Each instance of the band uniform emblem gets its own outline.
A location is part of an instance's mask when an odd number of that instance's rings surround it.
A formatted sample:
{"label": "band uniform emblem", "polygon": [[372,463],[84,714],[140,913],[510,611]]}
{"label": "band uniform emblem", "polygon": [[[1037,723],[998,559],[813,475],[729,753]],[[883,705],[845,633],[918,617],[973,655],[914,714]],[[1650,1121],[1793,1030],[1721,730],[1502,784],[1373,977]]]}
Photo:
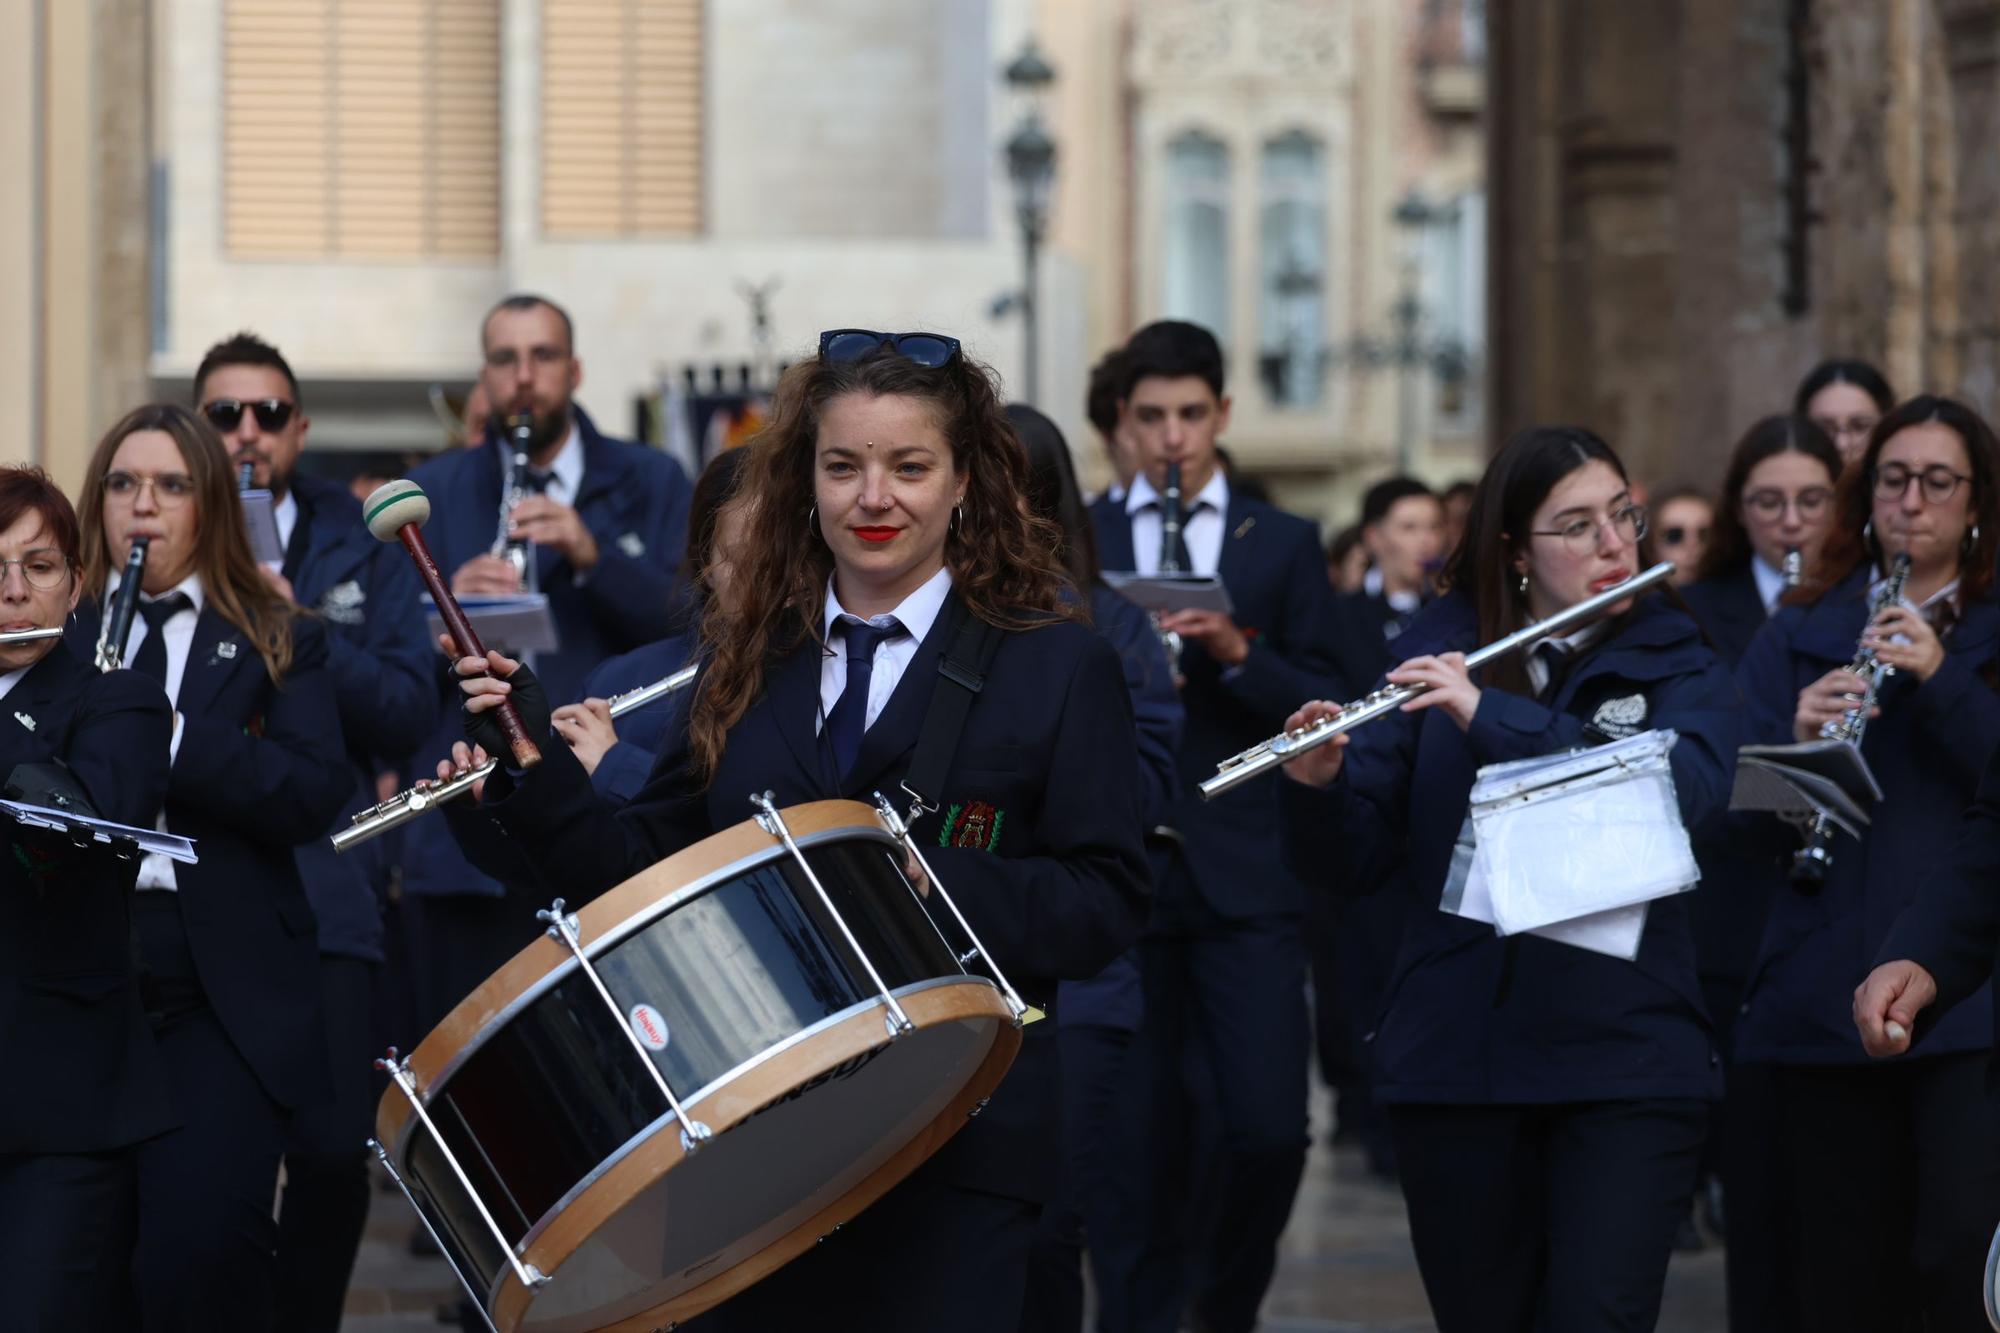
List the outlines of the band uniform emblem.
{"label": "band uniform emblem", "polygon": [[333,586],[323,595],[317,609],[324,618],[335,623],[358,625],[364,623],[365,615],[363,605],[367,595],[358,580],[347,580]]}
{"label": "band uniform emblem", "polygon": [[938,840],[940,847],[971,848],[990,851],[995,850],[1004,820],[1005,812],[984,801],[953,803],[948,809]]}
{"label": "band uniform emblem", "polygon": [[1638,734],[1644,730],[1649,711],[1648,702],[1643,693],[1607,699],[1597,707],[1588,725],[1593,730],[1611,739],[1624,739]]}
{"label": "band uniform emblem", "polygon": [[617,545],[621,552],[629,558],[637,559],[643,556],[645,552],[644,542],[636,532],[626,532],[617,539]]}
{"label": "band uniform emblem", "polygon": [[13,716],[23,727],[32,732],[36,729],[37,724],[35,718],[23,711],[16,711]]}

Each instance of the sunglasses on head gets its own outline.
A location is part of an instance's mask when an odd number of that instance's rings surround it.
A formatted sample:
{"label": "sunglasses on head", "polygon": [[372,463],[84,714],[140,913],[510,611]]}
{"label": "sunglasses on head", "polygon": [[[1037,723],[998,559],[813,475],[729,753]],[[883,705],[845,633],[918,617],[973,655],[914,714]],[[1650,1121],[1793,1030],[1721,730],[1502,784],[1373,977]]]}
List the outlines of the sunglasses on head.
{"label": "sunglasses on head", "polygon": [[237,428],[246,409],[252,413],[261,431],[278,432],[286,426],[295,410],[294,403],[279,399],[265,399],[247,403],[233,398],[220,398],[203,404],[201,411],[212,426],[220,432],[231,432]]}
{"label": "sunglasses on head", "polygon": [[918,366],[935,369],[948,365],[960,355],[960,341],[949,336],[923,332],[889,333],[858,329],[839,329],[822,332],[819,339],[819,359],[829,363],[847,363],[857,361],[884,347]]}

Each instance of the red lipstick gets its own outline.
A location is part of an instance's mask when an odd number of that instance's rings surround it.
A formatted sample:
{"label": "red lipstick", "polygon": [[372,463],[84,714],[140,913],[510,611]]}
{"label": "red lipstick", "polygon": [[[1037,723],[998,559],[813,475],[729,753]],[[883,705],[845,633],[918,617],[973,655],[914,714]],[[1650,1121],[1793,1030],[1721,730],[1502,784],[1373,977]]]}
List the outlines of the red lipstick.
{"label": "red lipstick", "polygon": [[872,543],[883,543],[892,539],[900,532],[900,528],[883,526],[852,527],[852,532],[863,540]]}

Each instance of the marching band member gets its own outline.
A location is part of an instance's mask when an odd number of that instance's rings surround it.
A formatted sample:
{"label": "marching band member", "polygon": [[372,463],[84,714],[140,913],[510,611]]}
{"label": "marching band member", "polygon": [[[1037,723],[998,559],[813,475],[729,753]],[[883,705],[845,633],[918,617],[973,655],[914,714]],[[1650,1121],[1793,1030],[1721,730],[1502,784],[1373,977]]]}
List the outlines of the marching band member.
{"label": "marching band member", "polygon": [[[1210,331],[1182,321],[1160,321],[1136,332],[1123,352],[1121,409],[1140,467],[1122,500],[1099,499],[1091,509],[1104,568],[1158,574],[1170,554],[1183,571],[1220,578],[1233,610],[1180,610],[1161,617],[1161,628],[1180,635],[1186,724],[1178,765],[1183,782],[1171,814],[1173,849],[1160,860],[1155,908],[1140,954],[1147,1001],[1139,1073],[1129,1080],[1130,1149],[1151,1155],[1141,1235],[1113,1241],[1136,1265],[1124,1280],[1150,1307],[1134,1313],[1138,1329],[1172,1329],[1184,1303],[1216,1333],[1245,1333],[1254,1326],[1306,1158],[1308,1043],[1303,890],[1277,857],[1276,781],[1263,782],[1208,804],[1192,788],[1221,759],[1270,734],[1299,700],[1335,690],[1331,594],[1314,525],[1253,498],[1223,465],[1217,441],[1227,431],[1230,408],[1221,349]],[[1194,1095],[1220,1112],[1220,1180],[1212,1225],[1190,1216],[1182,1065],[1190,1050],[1206,1077]],[[1166,479],[1173,464],[1180,466],[1184,517],[1176,552],[1166,546]],[[1203,1234],[1205,1254],[1190,1253],[1184,1237]]]}
{"label": "marching band member", "polygon": [[[1396,641],[1406,659],[1387,680],[1430,687],[1388,717],[1306,753],[1287,765],[1285,843],[1289,862],[1321,890],[1368,892],[1406,865],[1418,899],[1372,1037],[1378,1096],[1387,1106],[1420,1269],[1440,1330],[1651,1329],[1674,1235],[1689,1206],[1708,1102],[1717,1092],[1716,1054],[1701,1007],[1684,894],[1652,902],[1634,962],[1529,935],[1500,938],[1491,927],[1434,909],[1444,888],[1476,768],[1661,727],[1680,733],[1670,761],[1683,816],[1690,825],[1725,801],[1736,740],[1734,695],[1726,671],[1691,620],[1660,597],[1641,598],[1630,609],[1469,677],[1463,654],[1636,574],[1647,524],[1615,453],[1587,430],[1552,426],[1520,433],[1496,456],[1478,490],[1442,596]],[[1337,712],[1337,705],[1315,701],[1288,720],[1294,728]]]}
{"label": "marching band member", "polygon": [[[2000,739],[2000,606],[1993,579],[2000,545],[2000,443],[1976,413],[1950,399],[1921,395],[1884,416],[1841,481],[1824,553],[1797,600],[1782,607],[1752,643],[1738,670],[1753,739],[1773,743],[1818,739],[1823,724],[1840,722],[1865,686],[1851,668],[1859,648],[1894,668],[1865,727],[1863,754],[1885,793],[1860,841],[1837,837],[1823,886],[1779,884],[1736,1028],[1741,1059],[1773,1063],[1785,1186],[1797,1209],[1799,1302],[1806,1326],[1816,1331],[1899,1327],[1911,1310],[1924,1312],[1932,1329],[1975,1329],[1985,1325],[1978,1292],[1986,1241],[2000,1212],[2000,1186],[1984,1067],[1994,1031],[1985,1004],[1966,1005],[1941,1018],[1920,1049],[1890,1065],[1871,1064],[1853,1025],[1851,995],[1918,886],[1944,872],[1959,819]],[[1874,586],[1894,556],[1911,558],[1903,599],[1870,619]]]}
{"label": "marching band member", "polygon": [[1820,362],[1802,379],[1795,393],[1794,412],[1818,425],[1834,442],[1845,465],[1860,456],[1876,423],[1896,405],[1896,398],[1886,378],[1874,365],[1860,359],[1836,358]]}
{"label": "marching band member", "polygon": [[322,1021],[314,920],[293,854],[298,845],[323,836],[352,788],[321,627],[272,590],[251,557],[232,465],[215,432],[182,407],[156,404],[127,413],[100,442],[86,467],[79,504],[86,593],[69,633],[73,649],[88,653],[135,536],[151,538],[138,611],[123,661],[160,682],[174,705],[165,827],[198,842],[197,865],[149,855],[139,865],[134,913],[144,1004],[164,1057],[179,1128],[141,1144],[136,1153],[136,1241],[132,1269],[138,1309],[125,1326],[187,1331],[270,1327],[273,1319],[277,1226],[272,1213],[289,1114],[328,1095],[328,1045]]}
{"label": "marching band member", "polygon": [[[8,1255],[7,1322],[11,1328],[87,1333],[123,1327],[113,1316],[117,1274],[127,1259],[124,1207],[134,1145],[171,1127],[173,1116],[159,1053],[145,1022],[131,942],[131,894],[137,866],[105,846],[79,850],[65,836],[31,833],[8,821],[0,857],[0,1057],[13,1075],[0,1106],[0,1251]],[[167,794],[170,709],[157,684],[131,671],[95,672],[56,638],[0,646],[0,698],[12,719],[0,734],[0,779],[11,779],[18,765],[61,763],[102,819],[139,827],[152,826]],[[0,468],[0,631],[62,626],[82,594],[78,519],[62,492],[38,468]]]}
{"label": "marching band member", "polygon": [[[411,563],[367,533],[359,503],[345,487],[298,471],[309,426],[296,377],[279,350],[246,332],[211,346],[197,369],[192,394],[202,416],[222,435],[234,466],[251,465],[253,485],[273,492],[282,563],[259,566],[272,588],[295,607],[310,608],[326,635],[327,667],[352,774],[350,793],[334,824],[344,828],[354,812],[375,802],[373,774],[434,725],[438,708],[434,679],[436,657],[418,600],[419,585]],[[295,1114],[288,1125],[280,1224],[277,1326],[291,1333],[336,1333],[370,1201],[366,1144],[374,1123],[372,1059],[379,1051],[372,1026],[375,972],[384,961],[383,894],[389,874],[388,841],[338,855],[324,837],[300,844],[295,855],[315,921],[333,1098]]]}
{"label": "marching band member", "polygon": [[[1043,1211],[1021,1329],[1073,1333],[1082,1327],[1084,1303],[1080,1255],[1088,1242],[1099,1318],[1106,1328],[1129,1328],[1138,1295],[1123,1285],[1136,1256],[1105,1257],[1109,1248],[1140,1233],[1144,1194],[1126,1170],[1117,1144],[1125,1129],[1119,1114],[1119,1089],[1129,1075],[1131,1050],[1143,1016],[1143,990],[1136,949],[1128,949],[1092,979],[1062,983],[1058,1013],[1062,1110],[1063,1193]],[[1072,587],[1084,593],[1093,627],[1118,650],[1132,704],[1137,737],[1136,770],[1144,828],[1165,825],[1178,788],[1176,757],[1184,715],[1164,646],[1145,612],[1106,585],[1098,567],[1094,537],[1065,439],[1053,421],[1032,407],[1014,403],[1005,410],[1027,454],[1029,511],[1061,530],[1061,557]]]}
{"label": "marching band member", "polygon": [[[1798,1327],[1787,1258],[1793,1224],[1781,1205],[1770,1066],[1734,1060],[1734,1026],[1746,978],[1762,935],[1774,881],[1768,867],[1785,851],[1786,829],[1765,816],[1721,814],[1693,834],[1704,887],[1691,903],[1704,998],[1727,1063],[1723,1101],[1712,1123],[1703,1169],[1722,1182],[1727,1213],[1711,1212],[1711,1221],[1727,1220],[1727,1283],[1732,1328],[1785,1333]],[[1683,598],[1726,663],[1733,669],[1790,584],[1815,563],[1832,517],[1834,488],[1844,463],[1828,434],[1805,417],[1774,415],[1753,424],[1735,447],[1725,474],[1711,541]]]}
{"label": "marching band member", "polygon": [[[1130,705],[1115,651],[1074,619],[1050,528],[1022,508],[1023,460],[986,371],[965,361],[954,338],[841,330],[822,335],[819,356],[788,371],[746,467],[738,500],[749,521],[727,608],[711,601],[703,617],[704,667],[681,744],[663,754],[646,789],[618,815],[596,799],[567,745],[546,744],[538,766],[488,779],[476,810],[452,805],[446,816],[468,850],[500,875],[510,873],[511,852],[486,857],[496,840],[517,847],[574,902],[750,814],[750,794],[771,789],[779,805],[898,789],[939,681],[938,662],[967,615],[1002,632],[948,768],[942,808],[987,807],[990,819],[924,817],[917,830],[969,922],[1031,1000],[1047,1008],[1058,980],[1093,975],[1133,940],[1143,916],[1146,887]],[[704,1318],[728,1329],[800,1328],[833,1312],[850,1328],[930,1330],[947,1308],[954,1328],[1016,1333],[1036,1219],[1057,1181],[1054,1023],[1036,1022],[991,1105],[923,1167],[837,1234]],[[549,730],[544,691],[525,667],[494,653],[459,661],[469,734],[501,753],[490,707],[511,696],[537,738]],[[884,1266],[878,1255],[911,1235],[922,1237],[922,1263]]]}

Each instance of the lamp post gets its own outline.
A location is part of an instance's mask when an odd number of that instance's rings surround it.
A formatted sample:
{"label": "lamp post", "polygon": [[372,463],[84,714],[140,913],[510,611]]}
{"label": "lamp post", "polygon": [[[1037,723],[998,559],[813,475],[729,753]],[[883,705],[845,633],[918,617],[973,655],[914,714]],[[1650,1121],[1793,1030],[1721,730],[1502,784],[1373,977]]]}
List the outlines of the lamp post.
{"label": "lamp post", "polygon": [[1040,96],[1054,80],[1056,74],[1029,35],[1020,51],[1003,69],[1003,82],[1026,106],[1003,148],[1008,175],[1014,192],[1015,213],[1023,250],[1023,286],[1020,298],[1024,335],[1024,400],[1031,404],[1039,400],[1038,277],[1040,250],[1047,228],[1058,147],[1044,126],[1039,106]]}

